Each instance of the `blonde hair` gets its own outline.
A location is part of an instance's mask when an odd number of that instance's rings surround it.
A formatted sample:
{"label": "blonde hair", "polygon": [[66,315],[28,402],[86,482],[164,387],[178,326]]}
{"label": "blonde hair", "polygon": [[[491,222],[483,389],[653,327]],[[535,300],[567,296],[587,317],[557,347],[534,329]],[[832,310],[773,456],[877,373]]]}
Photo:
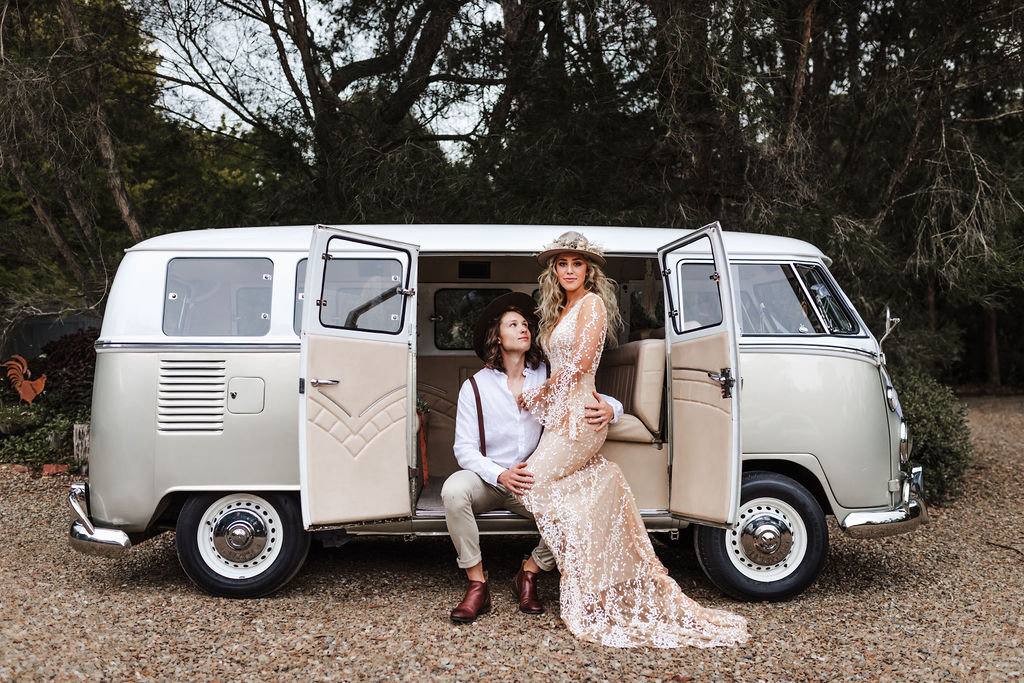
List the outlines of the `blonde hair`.
{"label": "blonde hair", "polygon": [[[566,302],[566,295],[558,281],[556,269],[557,254],[549,259],[547,265],[538,278],[540,292],[537,310],[540,319],[538,341],[544,344],[557,322]],[[623,321],[618,306],[616,294],[616,282],[605,275],[600,266],[591,259],[581,255],[588,266],[583,286],[585,290],[596,293],[603,301],[606,310],[608,330],[605,343],[610,347],[616,346],[618,332],[623,328]]]}

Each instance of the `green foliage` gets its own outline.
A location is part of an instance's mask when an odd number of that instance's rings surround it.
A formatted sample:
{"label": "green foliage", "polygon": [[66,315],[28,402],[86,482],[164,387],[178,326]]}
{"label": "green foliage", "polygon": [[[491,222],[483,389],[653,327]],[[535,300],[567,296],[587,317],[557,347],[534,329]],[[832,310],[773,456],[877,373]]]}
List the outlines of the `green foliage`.
{"label": "green foliage", "polygon": [[928,375],[916,369],[907,369],[893,373],[894,384],[900,398],[913,442],[911,464],[924,466],[926,496],[929,504],[944,505],[955,499],[973,455],[969,428],[966,422],[966,408],[957,399],[951,390]]}
{"label": "green foliage", "polygon": [[73,447],[73,428],[75,423],[89,420],[83,415],[54,414],[45,409],[39,408],[34,411],[41,421],[37,428],[19,434],[0,437],[0,462],[26,465],[35,471],[49,463],[76,465]]}
{"label": "green foliage", "polygon": [[42,421],[41,410],[38,406],[14,403],[0,407],[0,437],[16,435],[38,427]]}
{"label": "green foliage", "polygon": [[0,393],[0,462],[23,464],[35,470],[48,463],[66,464],[76,466],[73,449],[73,426],[77,423],[88,423],[90,418],[91,396],[95,367],[94,343],[99,331],[94,327],[66,335],[45,345],[42,354],[28,363],[34,377],[47,374],[45,389],[30,406],[19,402],[17,394],[7,385]]}

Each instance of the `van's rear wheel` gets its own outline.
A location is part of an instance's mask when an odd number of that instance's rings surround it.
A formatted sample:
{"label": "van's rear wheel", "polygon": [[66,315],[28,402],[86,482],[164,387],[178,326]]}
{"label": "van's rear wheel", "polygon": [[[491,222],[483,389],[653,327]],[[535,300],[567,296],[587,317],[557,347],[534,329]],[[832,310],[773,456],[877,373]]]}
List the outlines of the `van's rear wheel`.
{"label": "van's rear wheel", "polygon": [[705,573],[718,588],[731,597],[743,600],[782,600],[802,592],[817,579],[828,553],[828,532],[824,515],[816,499],[805,487],[789,477],[769,472],[753,472],[743,475],[739,521],[737,528],[729,530],[700,526],[695,535],[695,547],[699,561]]}
{"label": "van's rear wheel", "polygon": [[175,542],[179,560],[186,574],[200,587],[214,595],[233,598],[252,598],[268,595],[288,583],[301,568],[309,549],[310,537],[303,528],[296,498],[290,495],[271,493],[257,495],[249,493],[195,495],[186,501],[178,517]]}

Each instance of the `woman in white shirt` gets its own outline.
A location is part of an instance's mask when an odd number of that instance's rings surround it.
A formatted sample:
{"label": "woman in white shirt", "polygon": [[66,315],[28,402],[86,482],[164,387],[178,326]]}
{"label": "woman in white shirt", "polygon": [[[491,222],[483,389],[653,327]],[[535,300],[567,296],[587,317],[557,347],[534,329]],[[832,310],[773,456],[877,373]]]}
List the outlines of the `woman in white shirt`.
{"label": "woman in white shirt", "polygon": [[[533,518],[517,497],[529,491],[534,479],[524,463],[540,441],[542,427],[528,412],[519,408],[518,399],[523,390],[538,387],[546,380],[548,373],[543,354],[536,342],[537,318],[532,297],[523,293],[509,293],[498,298],[485,309],[475,326],[474,349],[486,366],[464,383],[459,395],[454,452],[461,469],[447,479],[442,490],[447,526],[458,555],[458,565],[466,571],[469,584],[465,597],[451,613],[452,622],[469,623],[491,608],[490,592],[483,569],[475,514],[501,508]],[[514,577],[512,589],[522,612],[540,614],[544,607],[536,594],[536,576],[556,566],[551,552],[541,540]],[[622,404],[610,397],[604,397],[594,392],[595,403],[587,407],[587,421],[599,432],[622,413]]]}

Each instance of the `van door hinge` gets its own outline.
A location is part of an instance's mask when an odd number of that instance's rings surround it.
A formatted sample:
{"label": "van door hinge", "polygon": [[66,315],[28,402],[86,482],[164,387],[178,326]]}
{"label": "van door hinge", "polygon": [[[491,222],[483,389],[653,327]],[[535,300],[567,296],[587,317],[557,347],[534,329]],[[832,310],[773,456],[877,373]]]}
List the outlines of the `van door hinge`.
{"label": "van door hinge", "polygon": [[314,304],[318,307],[326,307],[327,305],[327,300],[325,299],[317,299]]}
{"label": "van door hinge", "polygon": [[661,271],[661,275],[664,277],[668,277],[672,272],[670,268],[666,268]]}
{"label": "van door hinge", "polygon": [[416,291],[415,288],[405,289],[401,288],[397,288],[397,293],[403,296],[409,297],[414,296]]}
{"label": "van door hinge", "polygon": [[330,254],[326,252],[325,251],[322,255],[322,260],[327,261],[332,260],[334,257]]}

